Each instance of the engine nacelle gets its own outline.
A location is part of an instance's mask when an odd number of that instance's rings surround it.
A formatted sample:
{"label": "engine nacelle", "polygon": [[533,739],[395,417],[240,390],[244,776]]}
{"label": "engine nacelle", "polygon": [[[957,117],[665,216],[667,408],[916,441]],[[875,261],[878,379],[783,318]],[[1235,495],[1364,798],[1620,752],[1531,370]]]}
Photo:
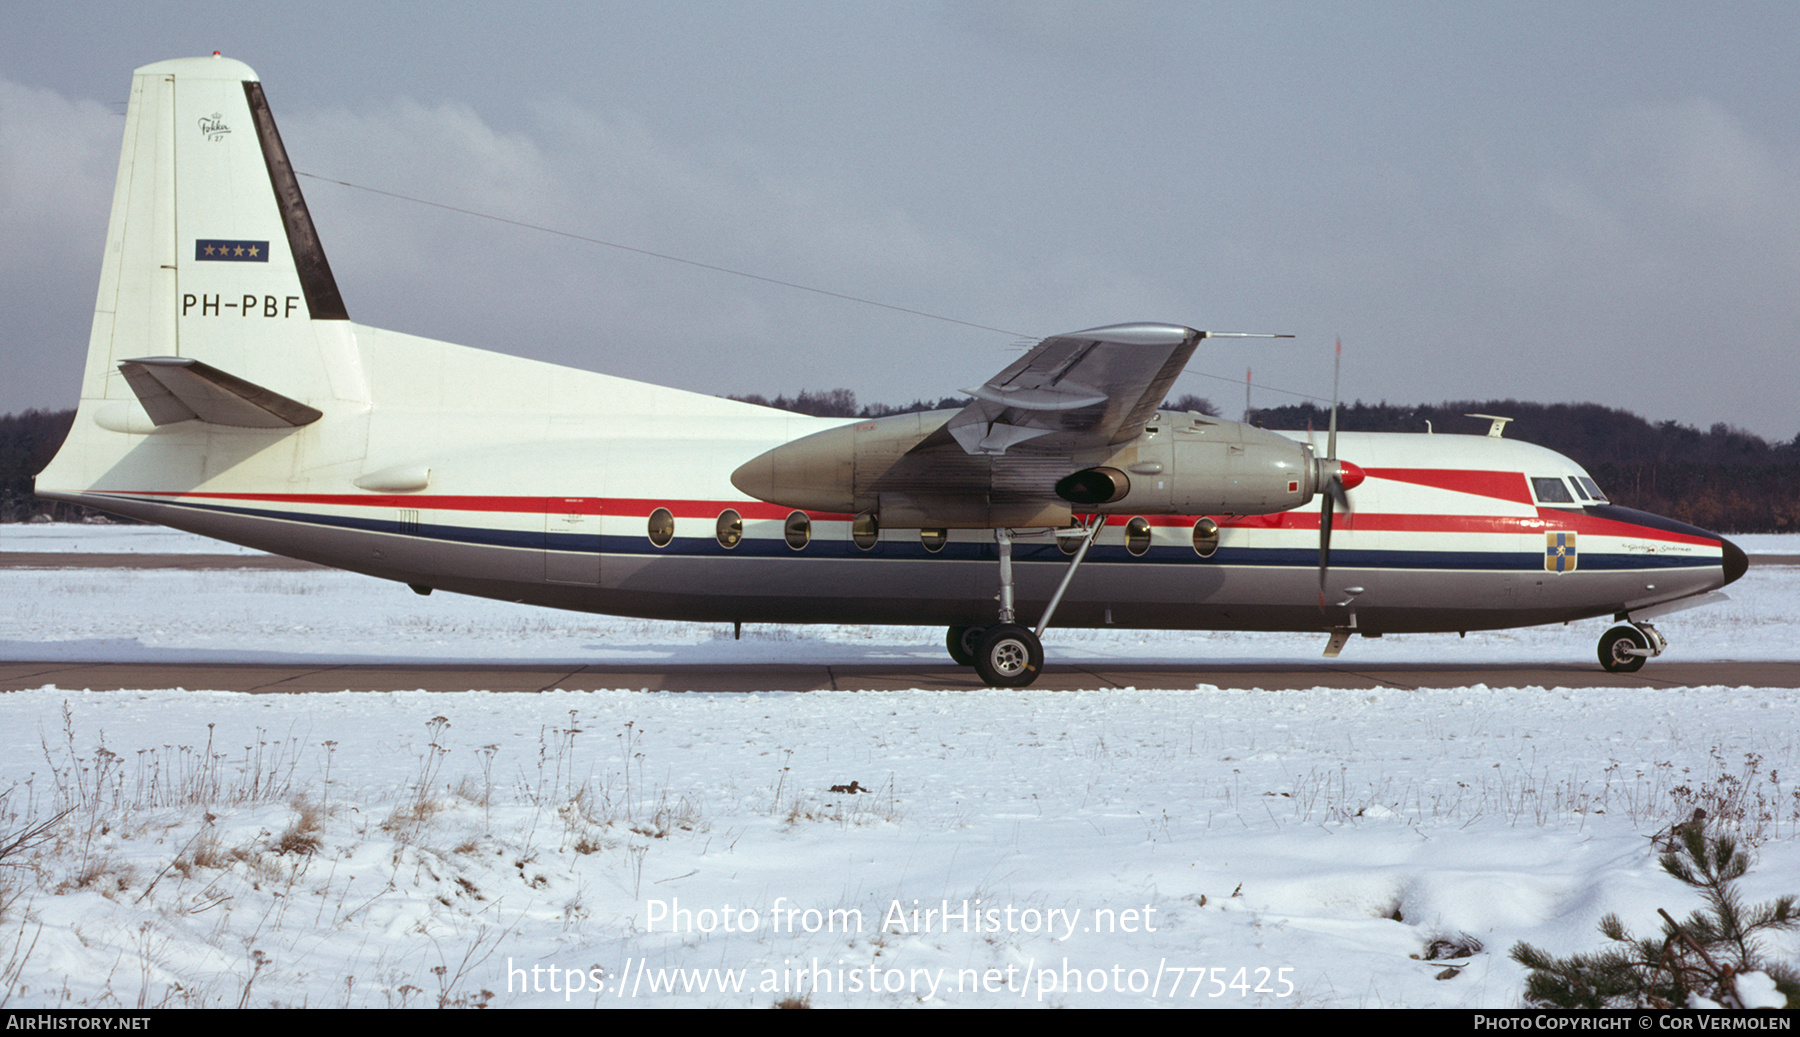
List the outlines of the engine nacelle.
{"label": "engine nacelle", "polygon": [[[1277,513],[1311,502],[1320,487],[1319,468],[1308,445],[1253,426],[1199,416],[1159,414],[1138,440],[1116,453],[1107,464],[1079,472],[1059,482],[1058,491],[1064,498],[1098,513],[1117,514],[1247,515]],[[1079,500],[1062,491],[1103,487],[1116,481],[1103,473],[1120,472],[1130,481],[1125,493],[1103,500]]]}
{"label": "engine nacelle", "polygon": [[747,495],[784,506],[810,511],[879,515],[880,525],[890,528],[986,528],[996,526],[1066,525],[1070,520],[1069,507],[1049,490],[1052,483],[1071,468],[1066,462],[1022,480],[1014,476],[1025,455],[970,455],[942,429],[957,410],[939,410],[853,422],[801,438],[768,451],[739,467],[732,475],[732,484]]}
{"label": "engine nacelle", "polygon": [[1253,515],[1285,511],[1311,501],[1329,477],[1306,444],[1252,426],[1195,415],[1157,414],[1136,440],[1069,454],[1034,450],[1025,442],[1000,455],[967,453],[943,428],[956,411],[943,410],[848,423],[784,444],[749,461],[732,474],[733,485],[752,497],[805,511],[876,515],[886,528],[964,528],[1058,526],[1070,523],[1072,513]]}

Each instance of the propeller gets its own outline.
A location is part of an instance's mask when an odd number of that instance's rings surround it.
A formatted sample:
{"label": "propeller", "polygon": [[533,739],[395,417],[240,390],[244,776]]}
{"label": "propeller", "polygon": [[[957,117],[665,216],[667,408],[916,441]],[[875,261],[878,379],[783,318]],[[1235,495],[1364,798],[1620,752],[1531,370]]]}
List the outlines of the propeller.
{"label": "propeller", "polygon": [[1359,485],[1366,476],[1355,464],[1338,460],[1336,443],[1339,384],[1342,346],[1340,338],[1336,344],[1332,406],[1329,421],[1326,457],[1318,461],[1318,482],[1322,499],[1320,527],[1319,571],[1319,600],[1322,611],[1327,607],[1326,591],[1328,579],[1331,535],[1335,511],[1341,507],[1346,513],[1351,511],[1347,491]]}

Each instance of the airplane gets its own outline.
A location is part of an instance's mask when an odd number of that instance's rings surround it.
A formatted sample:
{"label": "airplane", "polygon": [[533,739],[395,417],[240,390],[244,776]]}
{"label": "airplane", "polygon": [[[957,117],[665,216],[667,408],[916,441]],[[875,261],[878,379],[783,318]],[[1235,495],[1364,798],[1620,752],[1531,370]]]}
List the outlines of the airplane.
{"label": "airplane", "polygon": [[966,407],[859,421],[814,418],[352,324],[256,73],[219,55],[152,63],[135,71],[78,413],[68,439],[35,484],[37,494],[412,586],[587,612],[705,622],[939,625],[950,655],[992,687],[1026,687],[1041,673],[1048,626],[1320,632],[1332,657],[1354,636],[1495,629],[1612,617],[1597,654],[1605,670],[1634,671],[1668,644],[1650,620],[1710,600],[1747,570],[1745,553],[1716,533],[1611,504],[1587,472],[1564,456],[1490,430],[1488,435],[1340,433],[1317,437],[1160,408],[1177,374],[1217,334],[1173,324],[1126,323],[1046,338],[971,393]]}

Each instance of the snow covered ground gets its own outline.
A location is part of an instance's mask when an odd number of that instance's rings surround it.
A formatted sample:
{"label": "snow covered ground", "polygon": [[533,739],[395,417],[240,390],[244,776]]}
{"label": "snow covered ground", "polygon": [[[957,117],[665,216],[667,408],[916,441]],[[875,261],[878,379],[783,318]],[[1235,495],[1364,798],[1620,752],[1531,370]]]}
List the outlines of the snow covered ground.
{"label": "snow covered ground", "polygon": [[165,554],[232,554],[259,555],[263,552],[164,527],[105,523],[0,523],[0,552],[51,552],[85,554],[126,553]]}
{"label": "snow covered ground", "polygon": [[[1556,953],[1600,949],[1599,918],[1614,911],[1639,935],[1698,906],[1697,894],[1659,871],[1651,836],[1701,804],[1752,840],[1760,861],[1741,886],[1752,903],[1800,890],[1800,691],[1746,688],[1623,690],[1472,687],[1439,691],[1188,689],[1062,692],[914,692],[717,695],[639,693],[238,695],[197,689],[94,693],[53,687],[0,695],[0,843],[67,808],[59,822],[0,866],[0,1002],[7,1006],[766,1005],[797,996],[816,1006],[1512,1006],[1526,975],[1506,954],[1521,939]],[[936,637],[901,628],[747,629],[742,643],[716,627],[570,616],[434,595],[336,573],[0,570],[0,658],[191,659],[937,660]],[[1752,567],[1727,604],[1678,614],[1659,624],[1681,658],[1793,658],[1800,569]],[[1319,638],[1062,632],[1051,639],[1050,659],[1312,659]],[[1590,659],[1599,624],[1499,634],[1354,642],[1346,651],[1370,659]],[[206,551],[208,542],[120,527],[0,527],[0,550]],[[1480,942],[1452,962],[1422,960],[1434,939]],[[1750,553],[1800,553],[1799,544],[1744,537]],[[1791,935],[1771,954],[1800,960]]]}

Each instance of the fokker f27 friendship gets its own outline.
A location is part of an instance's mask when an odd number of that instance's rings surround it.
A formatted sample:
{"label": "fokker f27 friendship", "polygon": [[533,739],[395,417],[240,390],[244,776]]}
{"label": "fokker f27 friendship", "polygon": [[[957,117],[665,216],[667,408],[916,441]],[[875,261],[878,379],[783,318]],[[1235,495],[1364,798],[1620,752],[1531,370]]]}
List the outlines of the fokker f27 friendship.
{"label": "fokker f27 friendship", "polygon": [[1162,323],[1116,325],[1047,338],[974,391],[966,408],[847,423],[806,417],[352,324],[256,75],[244,64],[215,56],[150,64],[135,73],[77,420],[64,446],[36,483],[38,494],[411,585],[573,610],[688,621],[942,625],[950,654],[992,686],[1027,686],[1041,672],[1045,626],[1320,631],[1334,656],[1351,635],[1492,629],[1612,616],[1598,653],[1607,670],[1634,670],[1666,647],[1649,620],[1703,600],[1745,572],[1746,555],[1716,533],[1612,505],[1588,474],[1561,454],[1496,435],[1330,434],[1321,457],[1316,439],[1158,407],[1207,332]]}

